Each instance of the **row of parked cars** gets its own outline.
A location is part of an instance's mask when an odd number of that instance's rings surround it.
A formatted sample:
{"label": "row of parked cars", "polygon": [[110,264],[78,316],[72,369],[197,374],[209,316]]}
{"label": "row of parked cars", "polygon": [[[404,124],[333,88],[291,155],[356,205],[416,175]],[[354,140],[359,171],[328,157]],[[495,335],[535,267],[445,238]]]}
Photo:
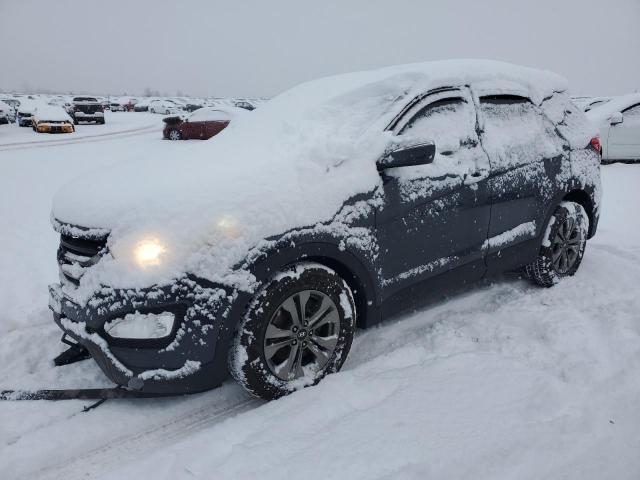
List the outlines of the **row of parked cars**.
{"label": "row of parked cars", "polygon": [[[0,96],[0,124],[16,123],[22,127],[32,127],[34,131],[56,133],[73,133],[77,124],[82,123],[105,124],[105,110],[147,112],[175,116],[166,120],[165,137],[173,139],[210,138],[227,125],[232,117],[254,109],[259,100],[240,99],[221,101],[221,100],[150,98],[121,98],[116,101],[94,96],[65,97],[61,96],[50,97],[31,95],[23,96]],[[187,114],[202,110],[196,117],[190,118]]]}

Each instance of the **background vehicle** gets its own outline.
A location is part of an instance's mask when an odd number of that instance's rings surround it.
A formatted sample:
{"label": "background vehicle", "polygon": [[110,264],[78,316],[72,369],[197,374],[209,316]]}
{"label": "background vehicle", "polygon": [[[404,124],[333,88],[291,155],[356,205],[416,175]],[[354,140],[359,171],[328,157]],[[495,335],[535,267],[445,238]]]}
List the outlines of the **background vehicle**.
{"label": "background vehicle", "polygon": [[71,106],[71,115],[75,124],[82,122],[94,122],[98,124],[105,124],[104,109],[101,103],[94,97],[74,97]]}
{"label": "background vehicle", "polygon": [[0,100],[0,124],[5,124],[12,123],[15,119],[15,115],[13,109],[7,104]]}
{"label": "background vehicle", "polygon": [[593,108],[585,115],[600,128],[600,138],[603,162],[621,161],[634,162],[640,161],[640,94],[637,93],[613,98],[607,102]]}
{"label": "background vehicle", "polygon": [[149,109],[149,103],[153,101],[154,99],[145,98],[136,103],[133,108],[135,112],[147,112]]}
{"label": "background vehicle", "polygon": [[32,126],[32,122],[31,118],[35,109],[37,105],[34,101],[30,100],[22,100],[18,109],[17,114],[17,122],[20,127],[25,127]]}
{"label": "background vehicle", "polygon": [[236,107],[251,111],[255,109],[254,105],[248,101],[244,100],[238,100],[240,101],[235,101],[234,104]]}
{"label": "background vehicle", "polygon": [[183,113],[183,107],[176,103],[171,100],[166,99],[162,100],[158,99],[153,101],[149,103],[148,111],[151,113],[158,113],[167,115],[170,114]]}
{"label": "background vehicle", "polygon": [[[578,270],[587,240],[596,233],[600,209],[599,153],[593,149],[593,129],[580,109],[570,102],[565,79],[550,73],[496,62],[452,61],[415,64],[322,79],[287,91],[227,130],[220,138],[191,151],[187,165],[172,158],[152,158],[101,172],[98,183],[94,172],[60,189],[53,203],[54,227],[61,233],[59,259],[62,283],[50,288],[54,320],[67,333],[86,347],[113,382],[156,393],[200,391],[220,384],[230,372],[251,394],[272,399],[315,383],[341,367],[349,351],[355,327],[374,325],[395,311],[415,307],[426,293],[461,285],[504,270],[523,269],[538,285],[551,286]],[[143,321],[151,326],[144,338],[130,334]],[[139,288],[134,293],[128,288],[134,280]],[[155,375],[159,367],[170,373]],[[90,298],[87,287],[96,286]]]}
{"label": "background vehicle", "polygon": [[587,112],[594,108],[605,104],[614,97],[574,97],[573,99],[575,104],[581,108],[585,112]]}
{"label": "background vehicle", "polygon": [[73,133],[75,130],[73,120],[63,108],[58,106],[44,105],[38,105],[32,116],[32,126],[33,130],[39,133]]}
{"label": "background vehicle", "polygon": [[14,98],[8,98],[4,97],[6,98],[0,98],[0,100],[10,107],[9,120],[11,122],[16,122],[17,118],[17,111],[20,104],[20,101]]}
{"label": "background vehicle", "polygon": [[177,116],[163,119],[165,126],[163,130],[163,137],[167,139],[175,140],[200,139],[207,140],[222,131],[235,117],[245,114],[245,110],[232,107],[205,107],[197,110],[185,118]]}

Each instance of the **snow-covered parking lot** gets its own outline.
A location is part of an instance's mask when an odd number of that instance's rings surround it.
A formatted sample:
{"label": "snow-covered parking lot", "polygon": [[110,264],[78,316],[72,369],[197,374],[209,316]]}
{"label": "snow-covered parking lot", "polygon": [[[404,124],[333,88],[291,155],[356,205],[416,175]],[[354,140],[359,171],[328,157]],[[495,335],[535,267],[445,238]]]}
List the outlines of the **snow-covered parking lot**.
{"label": "snow-covered parking lot", "polygon": [[[91,402],[0,402],[0,478],[159,478],[248,478],[279,479],[288,477],[358,479],[409,478],[538,479],[542,478],[633,479],[640,477],[640,220],[635,208],[640,201],[640,165],[612,165],[602,167],[604,195],[599,231],[589,245],[579,273],[551,289],[541,289],[513,275],[492,278],[358,335],[344,369],[316,386],[269,403],[252,399],[233,381],[205,394],[169,399],[112,400],[85,414],[80,410]],[[95,169],[171,150],[177,162],[199,143],[162,141],[160,117],[142,113],[108,113],[106,126],[79,126],[76,134],[56,136],[40,135],[14,125],[0,126],[0,388],[87,387],[110,385],[93,360],[55,369],[50,360],[61,351],[60,334],[47,307],[47,285],[57,279],[56,251],[59,240],[49,221],[52,194],[67,180]]]}

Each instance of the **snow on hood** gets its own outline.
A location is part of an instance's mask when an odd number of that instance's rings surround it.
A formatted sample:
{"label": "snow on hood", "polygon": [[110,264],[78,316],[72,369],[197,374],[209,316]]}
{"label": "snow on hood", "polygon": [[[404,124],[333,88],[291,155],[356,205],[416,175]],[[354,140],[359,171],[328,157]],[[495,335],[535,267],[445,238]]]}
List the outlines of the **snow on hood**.
{"label": "snow on hood", "polygon": [[73,123],[73,121],[66,111],[62,107],[58,106],[48,105],[38,105],[34,112],[34,116],[40,121],[61,122],[66,122]]}
{"label": "snow on hood", "polygon": [[136,244],[145,238],[159,239],[167,251],[165,261],[153,273],[126,267],[127,262],[107,260],[99,263],[101,279],[127,286],[139,286],[176,276],[186,271],[217,280],[262,239],[285,232],[295,227],[311,226],[331,219],[346,200],[355,194],[374,190],[381,182],[375,163],[392,139],[384,129],[410,99],[435,87],[473,84],[498,91],[527,90],[534,102],[539,103],[554,92],[566,90],[566,81],[554,74],[498,62],[471,60],[458,60],[407,65],[330,77],[302,84],[274,98],[250,114],[240,116],[211,141],[186,146],[178,158],[172,149],[166,155],[140,159],[136,162],[117,166],[71,181],[55,195],[52,215],[63,223],[111,230],[110,247],[115,259],[129,258]]}
{"label": "snow on hood", "polygon": [[615,97],[603,104],[595,107],[586,113],[587,118],[597,125],[600,126],[607,124],[610,118],[613,114],[621,111],[633,105],[640,103],[640,93],[636,93]]}

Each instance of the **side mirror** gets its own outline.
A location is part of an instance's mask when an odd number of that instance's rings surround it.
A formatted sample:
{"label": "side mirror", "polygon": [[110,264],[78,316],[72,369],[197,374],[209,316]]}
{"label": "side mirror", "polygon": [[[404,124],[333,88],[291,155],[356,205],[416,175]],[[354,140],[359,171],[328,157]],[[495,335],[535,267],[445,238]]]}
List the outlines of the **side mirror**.
{"label": "side mirror", "polygon": [[622,123],[623,123],[624,118],[622,113],[618,112],[615,113],[610,116],[610,124],[612,125],[616,125]]}
{"label": "side mirror", "polygon": [[377,170],[381,172],[387,169],[393,168],[423,165],[432,163],[435,157],[436,149],[434,142],[429,142],[406,147],[402,147],[381,158],[376,164]]}

